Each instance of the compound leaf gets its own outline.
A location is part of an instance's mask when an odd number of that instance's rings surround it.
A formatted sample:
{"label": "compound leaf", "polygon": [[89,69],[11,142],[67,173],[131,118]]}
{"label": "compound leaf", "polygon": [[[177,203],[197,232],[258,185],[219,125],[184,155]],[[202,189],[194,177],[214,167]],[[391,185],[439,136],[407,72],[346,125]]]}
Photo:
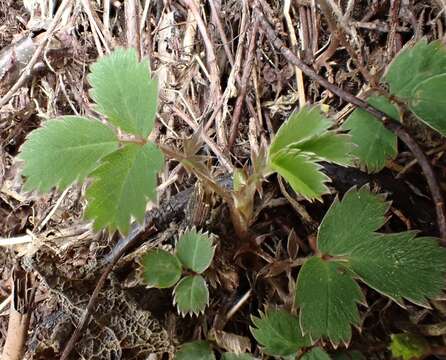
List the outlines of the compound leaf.
{"label": "compound leaf", "polygon": [[327,192],[329,188],[324,184],[331,179],[324,174],[320,171],[321,167],[318,163],[313,160],[308,153],[304,153],[297,149],[286,148],[273,155],[270,159],[270,165],[272,169],[285,178],[295,192],[310,200],[315,199],[321,199],[321,195]]}
{"label": "compound leaf", "polygon": [[417,42],[412,46],[406,46],[398,53],[387,69],[384,79],[390,86],[391,93],[403,99],[409,99],[412,95],[412,90],[421,82],[433,76],[446,73],[446,47],[438,40],[428,43],[426,38]]}
{"label": "compound leaf", "polygon": [[91,97],[96,103],[96,110],[106,116],[111,123],[129,133],[145,137],[149,134],[153,127],[157,108],[157,100],[158,96],[157,81],[150,78],[150,72],[147,60],[138,62],[136,53],[134,49],[126,49],[118,48],[109,55],[102,58],[91,66],[91,72],[88,77],[91,87]]}
{"label": "compound leaf", "polygon": [[357,307],[357,303],[363,301],[363,295],[357,283],[353,280],[352,275],[349,270],[339,263],[332,261],[333,262],[325,261],[318,257],[312,257],[305,262],[299,273],[297,283],[295,300],[300,308],[300,325],[304,334],[308,334],[313,342],[322,337],[327,337],[335,346],[341,342],[348,343],[351,338],[351,325],[355,325],[359,326],[360,320]]}
{"label": "compound leaf", "polygon": [[399,334],[391,334],[391,340],[390,349],[392,353],[392,357],[396,359],[408,360],[421,359],[430,354],[431,350],[428,341],[424,338],[420,336],[414,334],[408,333],[403,333]]}
{"label": "compound leaf", "polygon": [[[343,125],[344,129],[349,130],[352,142],[357,146],[352,149],[352,154],[357,157],[359,165],[365,168],[371,173],[379,171],[384,167],[387,160],[393,159],[398,155],[397,146],[397,138],[395,134],[385,128],[385,126],[366,111],[361,109],[356,109],[349,117]],[[382,111],[394,119],[399,119],[399,114],[397,108],[384,97],[380,96],[373,96],[368,99],[368,103]]]}
{"label": "compound leaf", "polygon": [[318,107],[303,107],[298,113],[292,114],[288,120],[282,125],[270,146],[268,159],[270,168],[277,172],[287,180],[295,192],[300,194],[309,200],[321,199],[321,195],[329,190],[324,183],[330,180],[327,176],[320,171],[321,167],[318,163],[322,161],[328,161],[343,165],[349,165],[351,161],[351,151],[352,145],[349,134],[338,134],[334,131],[327,131],[332,124],[321,112]]}
{"label": "compound leaf", "polygon": [[209,343],[206,341],[197,341],[183,344],[180,348],[175,354],[174,360],[215,360],[215,356],[211,348]]}
{"label": "compound leaf", "polygon": [[194,275],[185,277],[178,283],[174,289],[174,302],[177,306],[178,310],[183,316],[186,314],[194,314],[196,315],[204,310],[209,301],[209,292],[205,281],[203,277],[199,275]]}
{"label": "compound leaf", "polygon": [[446,272],[446,249],[440,247],[437,240],[433,238],[416,238],[416,234],[412,232],[406,232],[394,234],[380,234],[375,232],[385,223],[385,214],[389,205],[382,197],[372,193],[365,188],[353,189],[346,193],[342,201],[335,200],[321,223],[318,235],[318,249],[324,254],[331,256],[341,257],[347,266],[355,273],[369,286],[400,303],[405,299],[418,304],[426,304],[426,299],[439,295],[444,285],[444,276]]}
{"label": "compound leaf", "polygon": [[301,358],[301,360],[329,360],[331,359],[329,355],[321,348],[320,347],[316,347],[311,350],[311,351],[304,354]]}
{"label": "compound leaf", "polygon": [[185,267],[197,273],[203,273],[210,265],[214,255],[215,248],[212,243],[212,239],[206,234],[199,232],[194,229],[185,232],[181,235],[176,248],[176,255],[183,265]]}
{"label": "compound leaf", "polygon": [[299,112],[293,113],[285,123],[281,125],[270,146],[270,155],[272,155],[284,148],[290,145],[324,133],[332,124],[320,111],[318,107],[303,107]]}
{"label": "compound leaf", "polygon": [[426,304],[428,298],[436,297],[444,287],[444,277],[446,273],[446,250],[438,245],[437,239],[424,237],[416,238],[415,232],[403,232],[403,233],[371,235],[367,241],[363,241],[356,247],[348,257],[351,268],[366,284],[401,304],[403,298],[420,305]]}
{"label": "compound leaf", "polygon": [[318,234],[318,248],[322,253],[334,256],[343,256],[351,253],[354,248],[361,240],[368,239],[372,233],[382,227],[386,221],[385,214],[389,207],[389,203],[385,202],[383,197],[375,195],[365,187],[359,189],[353,188],[346,193],[342,201],[335,200],[321,222]]}
{"label": "compound leaf", "polygon": [[156,249],[148,252],[142,257],[141,262],[143,269],[143,279],[148,285],[159,288],[168,288],[176,284],[180,278],[182,267],[177,257],[161,249]]}
{"label": "compound leaf", "polygon": [[359,190],[355,188],[346,193],[342,201],[335,200],[321,223],[318,235],[318,250],[325,256],[330,257],[331,261],[325,261],[318,257],[314,257],[307,260],[299,273],[296,288],[296,302],[300,307],[300,324],[304,333],[308,332],[313,340],[327,336],[333,344],[349,341],[351,334],[350,324],[359,325],[359,318],[356,305],[362,298],[360,289],[352,277],[358,277],[366,284],[401,304],[404,298],[421,306],[430,298],[437,296],[444,286],[444,277],[446,273],[446,249],[439,246],[437,239],[431,238],[416,238],[414,231],[394,234],[380,234],[376,232],[384,223],[388,205],[381,196],[375,195],[364,187]]}
{"label": "compound leaf", "polygon": [[111,129],[98,121],[76,116],[66,116],[47,121],[44,126],[35,130],[28,135],[27,141],[23,144],[19,157],[25,162],[22,174],[27,177],[25,187],[29,190],[37,189],[43,192],[49,191],[54,185],[62,190],[76,181],[81,181],[98,166],[98,162],[101,158],[117,149],[118,145],[117,137]]}
{"label": "compound leaf", "polygon": [[144,216],[147,199],[154,199],[156,192],[156,174],[161,168],[163,164],[163,156],[155,145],[149,143],[143,146],[135,144],[129,144],[103,158],[100,165],[92,174],[94,181],[87,191],[88,206],[85,215],[93,220],[96,229],[107,227],[111,230],[117,229],[122,233],[127,233],[132,216],[140,222]]}
{"label": "compound leaf", "polygon": [[308,336],[303,336],[300,329],[298,318],[284,310],[280,309],[271,309],[264,313],[260,313],[260,318],[252,316],[251,318],[254,326],[250,327],[250,330],[257,342],[262,346],[265,353],[276,356],[289,356],[295,354],[299,349],[311,345]]}
{"label": "compound leaf", "polygon": [[408,103],[410,108],[420,120],[444,136],[446,136],[446,120],[445,116],[446,112],[446,100],[445,96],[446,82],[446,73],[434,76],[418,84],[414,89]]}

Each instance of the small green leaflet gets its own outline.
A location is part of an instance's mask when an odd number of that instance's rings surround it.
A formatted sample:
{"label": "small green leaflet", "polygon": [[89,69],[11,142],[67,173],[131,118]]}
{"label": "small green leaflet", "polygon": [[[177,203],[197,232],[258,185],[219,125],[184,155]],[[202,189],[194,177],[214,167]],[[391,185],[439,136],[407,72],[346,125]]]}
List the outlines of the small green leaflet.
{"label": "small green leaflet", "polygon": [[128,144],[102,159],[101,164],[92,174],[94,181],[87,191],[88,206],[85,214],[89,218],[94,220],[94,225],[96,229],[107,227],[111,230],[117,229],[122,233],[127,233],[132,216],[138,221],[143,221],[147,199],[154,199],[156,192],[156,174],[161,168],[163,164],[163,156],[156,146],[150,143],[143,146],[132,144]]}
{"label": "small green leaflet", "polygon": [[331,359],[329,355],[321,348],[320,347],[316,347],[311,350],[311,351],[304,354],[301,358],[301,360],[329,360]]}
{"label": "small green leaflet", "polygon": [[279,129],[270,146],[270,154],[273,154],[290,145],[324,134],[332,124],[331,124],[330,120],[323,116],[318,107],[304,107],[298,112],[292,114],[289,118]]}
{"label": "small green leaflet", "polygon": [[390,92],[394,95],[406,100],[411,98],[413,89],[420,83],[433,76],[446,73],[446,49],[439,39],[428,44],[426,38],[412,45],[405,46],[397,55],[388,67],[384,76],[384,80],[390,85]]}
{"label": "small green leaflet", "polygon": [[61,191],[76,181],[81,181],[98,166],[98,161],[104,156],[112,152],[118,148],[118,142],[113,130],[98,121],[76,116],[66,116],[46,121],[43,127],[37,129],[30,133],[27,140],[21,148],[20,158],[26,162],[22,174],[27,177],[25,185],[25,189],[32,190],[37,189],[42,192],[46,192],[56,185]]}
{"label": "small green leaflet", "polygon": [[313,257],[305,262],[298,276],[296,292],[296,302],[300,307],[300,325],[304,334],[308,334],[313,342],[322,337],[327,336],[334,345],[341,342],[348,343],[351,337],[351,325],[359,326],[360,322],[359,313],[356,304],[363,301],[363,295],[357,283],[353,280],[352,275],[344,266],[336,262],[325,261],[318,257]]}
{"label": "small green leaflet", "polygon": [[328,189],[325,183],[329,181],[328,177],[320,171],[321,167],[318,162],[327,161],[345,166],[350,165],[352,145],[350,136],[345,134],[339,134],[334,131],[327,131],[332,124],[321,112],[318,107],[303,107],[299,112],[292,115],[281,127],[272,142],[269,149],[269,162],[270,168],[278,173],[288,181],[295,192],[310,200],[316,199],[320,200],[322,194],[326,193]]}
{"label": "small green leaflet", "polygon": [[148,285],[159,288],[168,288],[176,284],[180,278],[182,268],[180,263],[176,256],[172,255],[166,251],[160,249],[156,249],[150,251],[143,256],[141,260],[141,263],[143,267],[143,276],[144,280]]}
{"label": "small green leaflet", "polygon": [[[357,146],[352,149],[353,155],[357,157],[357,161],[361,167],[365,168],[371,173],[379,171],[384,167],[387,160],[393,159],[398,155],[397,146],[397,138],[395,134],[385,128],[385,126],[366,111],[361,109],[356,109],[349,117],[343,125],[343,128],[350,131],[351,141]],[[373,96],[367,99],[367,102],[382,111],[394,119],[399,119],[399,114],[397,108],[384,97],[380,96]]]}
{"label": "small green leaflet", "polygon": [[446,272],[446,250],[438,246],[437,239],[422,237],[416,238],[416,233],[412,232],[402,232],[404,233],[371,235],[367,241],[360,242],[349,257],[349,262],[352,269],[366,284],[401,304],[404,298],[419,305],[427,304],[427,298],[432,298],[439,295],[444,286],[444,276]]}
{"label": "small green leaflet", "polygon": [[136,53],[134,49],[126,49],[118,48],[109,55],[102,58],[91,66],[91,72],[88,77],[89,82],[92,87],[91,92],[91,96],[96,103],[96,110],[105,115],[112,124],[131,134],[139,135],[145,138],[153,128],[157,107],[158,90],[156,80],[151,79],[149,67],[147,60],[138,62]]}
{"label": "small green leaflet", "polygon": [[324,254],[341,256],[350,254],[359,241],[364,239],[368,240],[370,234],[382,227],[386,220],[385,215],[390,205],[382,196],[378,196],[370,192],[366,186],[357,190],[354,188],[346,193],[342,201],[335,199],[322,221],[318,233],[318,249]]}
{"label": "small green leaflet", "polygon": [[254,325],[255,326],[250,327],[250,330],[257,342],[262,346],[265,353],[275,356],[288,356],[295,355],[299,349],[310,345],[310,341],[308,336],[303,336],[300,330],[299,322],[298,318],[284,310],[278,309],[270,309],[265,313],[261,313],[259,318],[252,316],[251,319]]}
{"label": "small green leaflet", "polygon": [[321,167],[318,163],[313,160],[308,153],[304,153],[296,149],[285,148],[272,156],[270,166],[274,170],[284,178],[286,179],[296,193],[300,194],[308,199],[320,199],[322,194],[328,192],[328,187],[324,184],[329,181],[329,177],[320,171]]}
{"label": "small green leaflet", "polygon": [[206,341],[197,341],[183,344],[180,348],[175,354],[174,360],[215,360],[215,356],[208,342]]}
{"label": "small green leaflet", "polygon": [[203,273],[210,265],[214,255],[215,248],[212,244],[212,239],[206,234],[199,232],[194,229],[185,232],[181,235],[176,248],[176,255],[186,269],[187,268],[197,273]]}
{"label": "small green leaflet", "polygon": [[192,314],[196,315],[203,312],[209,301],[209,292],[205,281],[203,277],[199,275],[194,275],[185,277],[177,284],[174,290],[174,302],[177,306],[178,310],[183,316],[187,314]]}
{"label": "small green leaflet", "polygon": [[410,108],[420,120],[444,136],[446,136],[446,99],[445,95],[446,89],[446,73],[440,75],[434,76],[418,84],[413,90],[412,95],[408,102]]}
{"label": "small green leaflet", "polygon": [[424,338],[420,336],[414,334],[408,333],[403,333],[399,334],[391,334],[391,342],[390,349],[392,353],[392,357],[396,359],[408,360],[421,359],[425,357],[430,354],[430,347],[428,341]]}
{"label": "small green leaflet", "polygon": [[[351,141],[351,136],[346,134],[338,134],[332,131],[331,131],[317,137],[314,137],[296,144],[296,147],[303,152],[313,154],[321,161],[325,161],[335,163],[342,166],[351,166],[352,160],[350,155],[352,151],[353,145]],[[293,145],[289,146],[293,148]]]}
{"label": "small green leaflet", "polygon": [[440,294],[444,286],[444,277],[446,273],[446,249],[439,246],[437,238],[416,237],[414,231],[392,234],[381,234],[376,232],[385,222],[385,214],[389,205],[382,196],[372,194],[366,187],[359,189],[353,188],[345,194],[342,201],[335,200],[321,223],[318,235],[318,251],[322,257],[313,257],[306,261],[299,273],[296,288],[296,302],[300,307],[300,323],[304,334],[308,332],[313,340],[327,336],[333,344],[349,341],[351,333],[350,324],[359,325],[359,318],[355,303],[362,301],[361,292],[353,278],[358,278],[371,287],[401,304],[404,299],[420,305],[426,304],[428,298],[432,298]]}

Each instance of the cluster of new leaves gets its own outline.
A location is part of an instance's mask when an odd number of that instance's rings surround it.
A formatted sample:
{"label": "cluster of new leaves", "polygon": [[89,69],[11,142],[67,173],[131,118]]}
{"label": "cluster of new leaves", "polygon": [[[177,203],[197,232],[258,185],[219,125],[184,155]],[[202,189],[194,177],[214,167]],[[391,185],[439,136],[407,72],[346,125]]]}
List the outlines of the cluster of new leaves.
{"label": "cluster of new leaves", "polygon": [[[163,156],[156,146],[145,141],[153,127],[157,106],[157,82],[150,77],[148,61],[138,62],[134,49],[117,49],[111,55],[104,57],[92,65],[88,79],[91,86],[91,96],[95,103],[95,110],[107,118],[109,124],[105,124],[98,119],[91,119],[79,116],[64,116],[46,121],[43,126],[30,133],[27,140],[21,148],[20,158],[24,161],[23,175],[26,176],[25,188],[29,190],[49,191],[53,186],[63,190],[76,181],[82,181],[87,177],[92,177],[92,182],[87,191],[88,206],[85,215],[93,220],[96,229],[107,228],[127,233],[132,217],[139,221],[143,219],[147,200],[155,198],[156,174],[161,168],[163,163]],[[141,143],[121,142],[117,135],[118,130],[143,139]]]}
{"label": "cluster of new leaves", "polygon": [[350,136],[345,134],[340,134],[335,131],[327,130],[332,126],[332,122],[324,116],[317,107],[304,107],[299,112],[294,114],[281,126],[269,148],[269,164],[271,168],[288,181],[295,192],[310,200],[321,199],[321,195],[329,191],[325,184],[330,178],[320,171],[321,167],[320,162],[325,161],[347,166],[351,163],[351,152],[352,146]]}
{"label": "cluster of new leaves", "polygon": [[[357,279],[400,304],[405,300],[422,305],[427,303],[427,298],[438,296],[444,287],[444,277],[446,273],[446,249],[440,247],[436,238],[417,237],[415,232],[384,234],[376,232],[386,221],[385,215],[389,205],[382,196],[373,194],[367,188],[353,189],[346,193],[342,201],[335,200],[321,223],[318,234],[316,255],[307,259],[299,272],[296,287],[295,302],[300,311],[298,317],[281,310],[269,310],[258,318],[252,317],[253,325],[251,332],[267,354],[279,356],[291,356],[322,338],[327,339],[335,346],[341,343],[348,344],[351,338],[351,326],[361,327],[357,304],[366,302]],[[303,355],[302,359],[330,359],[322,350],[315,349]],[[333,358],[342,359],[342,354],[335,354]]]}
{"label": "cluster of new leaves", "polygon": [[[446,111],[446,103],[443,98],[446,90],[446,47],[439,40],[429,43],[424,38],[411,46],[405,47],[395,58],[388,67],[382,80],[389,85],[390,93],[402,102],[423,122],[444,136],[446,136],[446,119],[443,115]],[[359,109],[354,111],[344,125],[344,128],[350,130],[353,142],[358,145],[352,152],[357,156],[360,165],[371,172],[380,171],[385,165],[386,160],[395,158],[397,154],[397,140],[395,135],[384,127],[382,123],[363,110]],[[397,121],[400,117],[398,109],[384,96],[372,96],[367,101]]]}
{"label": "cluster of new leaves", "polygon": [[[176,352],[174,360],[216,360],[215,355],[210,345],[207,341],[197,341],[188,343],[182,345],[180,349]],[[226,352],[222,354],[221,359],[224,360],[254,360],[254,357],[252,355],[245,353],[239,354]]]}
{"label": "cluster of new leaves", "polygon": [[[207,285],[205,280],[201,274],[210,266],[214,255],[215,248],[212,243],[212,239],[208,235],[192,229],[183,233],[180,237],[176,247],[176,251],[175,256],[166,251],[159,249],[155,249],[148,252],[142,257],[143,275],[144,281],[150,286],[158,288],[169,288],[175,285],[174,292],[174,302],[177,306],[178,310],[183,316],[186,314],[196,314],[203,312],[209,301],[209,294]],[[183,268],[193,272],[194,274],[185,276],[181,279]]]}

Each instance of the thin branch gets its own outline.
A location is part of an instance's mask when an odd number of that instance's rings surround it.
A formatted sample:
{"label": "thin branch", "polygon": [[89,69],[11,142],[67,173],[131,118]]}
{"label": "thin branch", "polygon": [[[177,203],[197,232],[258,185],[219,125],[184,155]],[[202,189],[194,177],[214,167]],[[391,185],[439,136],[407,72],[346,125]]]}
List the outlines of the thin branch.
{"label": "thin branch", "polygon": [[[293,51],[297,52],[298,49],[297,44],[297,40],[292,21],[290,15],[291,0],[285,0],[284,5],[284,9],[283,11],[287,26]],[[304,82],[302,71],[296,66],[294,66],[297,87],[299,99],[299,106],[302,107],[306,105],[306,100]]]}
{"label": "thin branch", "polygon": [[240,87],[240,93],[237,99],[233,115],[230,132],[230,135],[228,143],[228,150],[230,151],[235,141],[238,131],[238,126],[239,124],[242,106],[247,92],[248,84],[249,79],[251,74],[251,69],[255,51],[256,37],[258,29],[258,21],[256,20],[253,25],[248,49],[243,70]]}
{"label": "thin branch", "polygon": [[438,226],[442,245],[446,247],[446,216],[444,200],[436,176],[428,159],[419,145],[410,135],[401,123],[391,118],[383,112],[364,101],[333,84],[315,72],[314,69],[305,63],[286,47],[282,40],[278,38],[275,31],[265,18],[263,14],[259,9],[255,8],[256,15],[269,40],[282,54],[290,63],[299,67],[305,75],[314,80],[334,94],[338,96],[342,99],[366,111],[375,117],[383,123],[385,127],[392,131],[402,140],[415,156],[423,171],[435,205]]}
{"label": "thin branch", "polygon": [[126,32],[127,40],[127,46],[135,49],[137,53],[138,59],[141,59],[141,53],[140,30],[139,3],[139,1],[133,0],[126,0],[125,3]]}
{"label": "thin branch", "polygon": [[209,3],[211,7],[211,9],[213,21],[217,27],[217,29],[221,38],[225,52],[232,67],[233,65],[234,67],[234,56],[233,56],[229,47],[229,41],[228,41],[223,28],[218,11],[217,6],[216,8],[214,1],[216,0],[209,0]]}

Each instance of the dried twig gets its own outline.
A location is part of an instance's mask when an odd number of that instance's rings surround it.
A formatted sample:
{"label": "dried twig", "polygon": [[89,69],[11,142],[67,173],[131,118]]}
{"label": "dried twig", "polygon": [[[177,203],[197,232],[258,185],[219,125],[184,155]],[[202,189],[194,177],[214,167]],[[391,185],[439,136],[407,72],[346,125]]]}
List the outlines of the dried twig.
{"label": "dried twig", "polygon": [[390,17],[390,29],[387,40],[387,53],[386,51],[387,59],[390,61],[395,51],[395,38],[397,34],[398,18],[399,13],[400,9],[400,0],[392,0],[391,4]]}
{"label": "dried twig", "polygon": [[[293,51],[297,53],[298,49],[298,45],[297,40],[295,33],[293,24],[289,13],[291,5],[291,0],[285,0],[284,5],[284,10],[283,10],[290,37],[291,44]],[[303,75],[302,71],[296,66],[294,66],[296,80],[298,93],[299,97],[299,106],[302,107],[305,105],[306,101],[304,82]]]}
{"label": "dried twig", "polygon": [[35,289],[30,274],[25,272],[19,265],[15,265],[12,275],[13,285],[12,298],[9,317],[8,330],[2,356],[2,360],[22,360],[25,351],[25,347],[34,299]]}
{"label": "dried twig", "polygon": [[211,9],[213,21],[217,27],[217,29],[221,38],[225,52],[232,67],[233,65],[234,67],[234,58],[229,47],[229,43],[225,34],[220,18],[217,7],[215,5],[214,0],[209,0],[209,3],[211,7]]}
{"label": "dried twig", "polygon": [[133,0],[126,0],[125,3],[126,32],[127,40],[127,46],[135,49],[137,53],[138,59],[141,59],[141,53],[140,30],[139,1]]}
{"label": "dried twig", "polygon": [[[209,36],[204,22],[200,14],[199,9],[194,0],[183,0],[183,1],[193,13],[198,26],[199,31],[203,39],[206,50],[207,61],[209,69],[211,103],[215,105],[221,97],[219,74],[216,58],[213,46]],[[217,141],[220,146],[223,146],[226,142],[226,138],[223,124],[222,123],[220,114],[216,118],[216,125]]]}
{"label": "dried twig", "polygon": [[275,31],[265,18],[263,14],[259,9],[255,8],[256,15],[258,16],[260,23],[270,41],[282,54],[289,62],[297,66],[309,77],[314,80],[334,94],[338,96],[342,99],[366,111],[381,121],[387,128],[395,133],[406,145],[412,152],[416,158],[422,169],[429,187],[436,208],[437,220],[442,245],[446,247],[446,217],[444,200],[437,179],[430,163],[428,159],[421,148],[406,130],[402,124],[396,120],[391,118],[383,112],[361,99],[331,83],[314,71],[314,69],[305,63],[286,47],[282,40],[278,37]]}
{"label": "dried twig", "polygon": [[242,106],[247,92],[248,83],[251,73],[252,61],[253,63],[255,45],[258,26],[258,21],[255,21],[252,27],[251,37],[246,57],[241,80],[240,88],[240,92],[235,105],[230,131],[230,135],[228,143],[229,152],[232,147],[235,141],[238,131],[238,126],[239,124]]}

